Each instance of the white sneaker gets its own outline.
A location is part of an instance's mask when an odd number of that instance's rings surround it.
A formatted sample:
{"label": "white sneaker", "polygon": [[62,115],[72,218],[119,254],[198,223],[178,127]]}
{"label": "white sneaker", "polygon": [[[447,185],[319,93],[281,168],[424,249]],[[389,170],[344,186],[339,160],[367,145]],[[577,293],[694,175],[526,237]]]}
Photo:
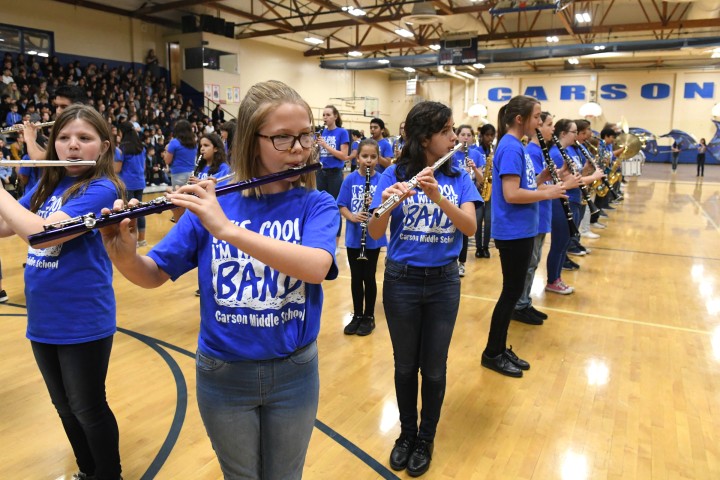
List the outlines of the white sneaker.
{"label": "white sneaker", "polygon": [[591,228],[595,228],[604,229],[608,227],[606,225],[599,222],[594,222],[590,223],[590,225]]}
{"label": "white sneaker", "polygon": [[464,277],[465,275],[465,264],[461,262],[459,262],[458,268],[460,277]]}
{"label": "white sneaker", "polygon": [[581,236],[585,238],[595,239],[600,238],[600,235],[589,230],[586,232],[581,233]]}

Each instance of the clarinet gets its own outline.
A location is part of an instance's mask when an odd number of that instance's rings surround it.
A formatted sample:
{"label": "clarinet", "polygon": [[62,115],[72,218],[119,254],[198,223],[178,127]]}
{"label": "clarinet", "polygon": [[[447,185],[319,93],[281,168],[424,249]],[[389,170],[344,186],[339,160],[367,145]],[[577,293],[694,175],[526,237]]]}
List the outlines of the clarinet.
{"label": "clarinet", "polygon": [[[583,149],[581,145],[576,139],[575,145],[580,153],[595,169],[599,169],[599,166],[591,156],[585,152],[584,147]],[[612,194],[613,199],[617,199],[617,194],[613,191],[611,186],[609,183],[606,175],[603,175],[601,181],[604,186],[608,189],[608,193]]]}
{"label": "clarinet", "polygon": [[[360,211],[362,213],[368,213],[371,196],[370,194],[371,180],[371,175],[370,168],[366,165],[365,186],[363,197],[363,205]],[[368,219],[361,221],[361,226],[360,253],[357,260],[368,260],[365,253],[366,247],[368,223]]]}
{"label": "clarinet", "polygon": [[[148,202],[143,202],[126,208],[120,211],[103,214],[90,213],[52,224],[44,225],[44,231],[28,236],[29,245],[34,246],[69,236],[83,233],[93,229],[101,228],[118,223],[127,218],[131,219],[162,212],[170,209],[177,208],[168,198],[163,196],[154,199]],[[283,179],[295,177],[320,169],[321,163],[316,163],[300,167],[292,168],[287,170],[218,187],[215,191],[217,197],[233,192],[240,191],[254,188]],[[233,174],[215,179],[219,182],[234,176]]]}
{"label": "clarinet", "polygon": [[[379,218],[405,199],[409,194],[402,195],[393,194],[374,211],[374,217]],[[449,152],[434,163],[431,168],[434,172],[451,158],[463,145],[459,143]],[[411,190],[418,185],[417,175],[416,175],[406,182],[407,186]]]}
{"label": "clarinet", "polygon": [[[549,151],[541,132],[540,129],[536,129],[538,141],[540,145],[547,168],[551,176],[553,183],[557,185],[561,181],[557,172],[556,166],[549,153]],[[560,198],[561,203],[567,220],[570,234],[571,237],[576,237],[580,234],[576,224],[575,224],[569,202],[568,198]]]}
{"label": "clarinet", "polygon": [[[560,143],[556,135],[552,134],[552,139],[555,144],[558,148],[566,164],[569,171],[574,175],[578,174],[574,161],[570,158],[565,149]],[[599,210],[592,201],[589,191],[586,185],[580,185],[580,188],[583,198],[587,204],[591,214],[595,214],[599,212]]]}

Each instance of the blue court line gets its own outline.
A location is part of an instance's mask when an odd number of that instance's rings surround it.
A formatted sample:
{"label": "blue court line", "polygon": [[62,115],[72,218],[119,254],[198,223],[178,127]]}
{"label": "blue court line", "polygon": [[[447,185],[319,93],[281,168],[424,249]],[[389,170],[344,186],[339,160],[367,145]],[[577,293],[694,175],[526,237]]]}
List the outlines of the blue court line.
{"label": "blue court line", "polygon": [[167,351],[159,346],[157,341],[151,337],[126,329],[118,327],[118,331],[141,341],[154,350],[165,360],[173,375],[176,384],[177,398],[174,417],[167,435],[161,447],[150,465],[142,476],[140,480],[152,480],[157,475],[172,451],[177,441],[183,425],[187,409],[187,386],[182,371],[177,363]]}
{"label": "blue court line", "polygon": [[[167,348],[194,359],[196,354],[188,350],[158,339],[117,326],[118,331],[134,338],[144,343],[154,350],[164,359],[171,371],[175,380],[177,389],[177,402],[175,414],[169,431],[163,444],[150,465],[140,480],[150,480],[154,479],[171,453],[173,448],[176,443],[183,425],[187,408],[187,386],[182,372],[179,366],[168,352],[161,347]],[[316,418],[314,426],[362,461],[372,469],[385,480],[399,480],[399,477],[356,445],[324,423]],[[25,316],[25,314],[0,314],[0,316]],[[11,304],[5,304],[18,307],[25,308],[25,305]]]}

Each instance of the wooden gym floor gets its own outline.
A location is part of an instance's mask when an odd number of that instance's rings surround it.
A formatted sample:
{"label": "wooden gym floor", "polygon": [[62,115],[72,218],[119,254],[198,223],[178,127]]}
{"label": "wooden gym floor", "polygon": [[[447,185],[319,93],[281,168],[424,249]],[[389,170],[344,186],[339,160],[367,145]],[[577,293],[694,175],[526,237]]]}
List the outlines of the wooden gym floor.
{"label": "wooden gym floor", "polygon": [[[459,315],[450,351],[447,391],[428,479],[720,479],[720,293],[720,167],[707,165],[704,180],[696,180],[694,165],[681,165],[673,176],[668,165],[647,164],[640,178],[629,179],[625,204],[612,211],[600,239],[583,241],[593,254],[577,259],[582,269],[562,276],[577,292],[567,297],[544,293],[544,259],[533,285],[533,303],[551,316],[542,327],[512,322],[508,342],[533,366],[523,379],[511,379],[481,367],[479,361],[502,280],[496,250],[490,259],[475,259],[470,248]],[[196,409],[193,355],[198,325],[197,279],[191,274],[156,290],[142,290],[116,275],[119,332],[116,336],[108,380],[108,399],[119,421],[124,479],[217,479],[222,476]],[[392,353],[380,298],[376,307],[377,329],[368,337],[344,336],[342,330],[352,308],[345,250],[341,248],[339,279],[324,284],[326,298],[320,339],[321,398],[318,416],[305,467],[305,479],[389,479],[410,477],[390,470],[387,458],[399,431],[393,385]],[[75,471],[74,459],[26,341],[22,269],[26,247],[15,238],[0,240],[0,255],[9,303],[0,306],[0,478],[66,479]],[[148,217],[148,239],[152,245],[172,226],[168,213]]]}

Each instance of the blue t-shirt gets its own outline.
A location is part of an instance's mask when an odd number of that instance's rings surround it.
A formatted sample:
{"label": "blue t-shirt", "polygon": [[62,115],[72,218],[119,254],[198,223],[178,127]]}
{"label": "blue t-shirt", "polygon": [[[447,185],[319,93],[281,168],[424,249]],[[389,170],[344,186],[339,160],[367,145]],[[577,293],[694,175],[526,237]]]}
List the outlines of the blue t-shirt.
{"label": "blue t-shirt", "polygon": [[[358,150],[359,142],[360,141],[353,141],[350,149],[350,153],[352,153],[354,151]],[[353,159],[352,157],[351,164],[352,166],[356,166],[357,164],[357,157],[356,155]]]}
{"label": "blue t-shirt", "polygon": [[145,160],[146,152],[144,148],[143,148],[142,152],[134,155],[121,153],[119,159],[116,153],[115,162],[122,162],[122,167],[119,175],[128,190],[141,190],[145,188]]}
{"label": "blue t-shirt", "polygon": [[[112,281],[112,265],[104,248],[99,230],[92,230],[57,246],[42,249],[29,248],[24,275],[28,322],[26,338],[34,341],[51,344],[72,344],[88,342],[108,337],[116,331],[116,307]],[[118,196],[115,186],[107,179],[92,180],[86,189],[68,199],[66,203],[62,204],[62,195],[75,181],[75,177],[65,177],[36,213],[44,219],[60,209],[71,218],[91,212],[98,213],[104,207],[110,208]],[[19,203],[28,209],[35,187],[20,199]]]}
{"label": "blue t-shirt", "polygon": [[[539,216],[538,233],[551,233],[552,215],[552,200],[543,200],[539,202]],[[534,169],[537,174],[543,171],[545,167],[545,162],[541,147],[533,142],[529,142],[526,147],[526,151],[532,160]],[[546,184],[553,185],[553,181],[547,181]]]}
{"label": "blue t-shirt", "polygon": [[166,148],[167,151],[173,154],[173,159],[170,165],[170,171],[172,174],[181,173],[188,173],[194,170],[196,163],[196,156],[197,152],[195,147],[189,148],[182,145],[178,139],[174,138],[169,142]]}
{"label": "blue t-shirt", "polygon": [[[332,130],[324,129],[321,136],[326,143],[332,148],[336,150],[340,150],[343,144],[350,144],[350,139],[347,130],[337,127]],[[328,152],[325,148],[321,147],[320,150],[320,158],[323,168],[344,168],[344,161],[337,158]]]}
{"label": "blue t-shirt", "polygon": [[[198,266],[200,292],[200,313],[201,321],[198,345],[199,351],[225,361],[262,360],[286,357],[315,340],[319,333],[323,296],[321,284],[308,284],[269,267],[244,253],[234,246],[211,236],[194,213],[186,212],[172,230],[147,254],[174,280]],[[333,264],[326,278],[333,279],[337,277],[337,267],[334,261],[335,243],[339,217],[335,200],[325,192],[295,188],[287,192],[265,195],[260,198],[231,194],[217,198],[224,212],[234,224],[265,236],[324,250],[333,255]]]}
{"label": "blue t-shirt", "polygon": [[[462,245],[462,234],[445,214],[439,206],[431,201],[420,188],[416,188],[417,194],[407,198],[397,207],[390,212],[390,239],[387,258],[396,262],[413,266],[433,267],[445,265],[458,258]],[[473,202],[477,204],[481,199],[467,172],[454,169],[459,175],[452,177],[447,176],[439,170],[434,171],[441,193],[445,198],[442,202],[449,201],[459,206],[464,203]],[[382,192],[398,181],[395,174],[397,165],[390,165],[380,178],[371,206],[372,211],[382,203]]]}
{"label": "blue t-shirt", "polygon": [[502,184],[502,175],[517,175],[520,179],[520,188],[528,190],[537,190],[535,171],[531,160],[520,140],[510,134],[506,134],[501,139],[493,157],[492,180],[494,185],[491,196],[491,232],[492,238],[500,240],[511,240],[534,237],[538,234],[538,203],[520,204],[510,204],[505,199]]}
{"label": "blue t-shirt", "polygon": [[[474,162],[477,168],[482,168],[485,164],[485,159],[483,155],[476,149],[472,149],[468,148],[467,156]],[[456,168],[461,169],[465,169],[465,154],[462,150],[458,150],[453,156],[453,162]],[[474,172],[470,175],[472,180],[474,180]]]}
{"label": "blue t-shirt", "polygon": [[[19,168],[18,173],[20,175],[26,176],[28,178],[27,182],[25,186],[25,192],[29,191],[36,185],[39,180],[42,173],[40,168],[36,167],[24,166]],[[22,158],[25,159],[25,157]]]}
{"label": "blue t-shirt", "polygon": [[[559,170],[564,164],[564,160],[557,146],[554,144],[550,150],[550,155]],[[583,164],[579,158],[577,153],[573,147],[571,146],[565,148],[568,155],[574,161],[575,167],[578,172],[582,171]],[[581,198],[580,187],[566,190],[566,194],[568,197],[569,201],[579,204],[581,203]]]}
{"label": "blue t-shirt", "polygon": [[[365,196],[365,176],[359,169],[348,175],[343,181],[337,201],[338,207],[346,207],[353,214],[360,212],[363,208]],[[360,223],[346,221],[346,229],[345,246],[351,248],[360,248],[361,233],[362,229]],[[380,239],[375,240],[368,234],[366,237],[366,250],[377,249],[387,245],[387,238],[383,235]],[[370,189],[371,196],[374,197],[377,192],[377,186],[380,179],[381,175],[376,172],[371,176]]]}
{"label": "blue t-shirt", "polygon": [[[390,142],[387,138],[383,138],[377,142],[379,148],[380,156],[383,157],[392,159],[394,156],[393,148]],[[377,173],[383,173],[386,168],[378,163],[375,168]]]}
{"label": "blue t-shirt", "polygon": [[[227,175],[231,173],[231,167],[226,163],[222,163],[219,168],[217,172],[211,175],[209,173],[210,166],[207,165],[198,173],[197,178],[201,180],[204,180],[211,176],[215,178],[219,178]],[[218,185],[224,185],[228,183],[231,179],[227,179],[218,183]]]}

